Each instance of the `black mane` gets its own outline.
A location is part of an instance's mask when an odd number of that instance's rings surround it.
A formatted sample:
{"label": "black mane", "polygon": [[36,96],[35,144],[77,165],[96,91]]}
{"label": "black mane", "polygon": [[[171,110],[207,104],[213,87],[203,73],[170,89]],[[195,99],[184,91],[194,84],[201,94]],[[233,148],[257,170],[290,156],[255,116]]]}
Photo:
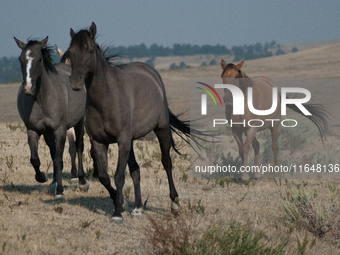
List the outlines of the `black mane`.
{"label": "black mane", "polygon": [[[85,30],[81,30],[75,34],[72,38],[71,45],[69,46],[76,46],[80,48],[81,51],[87,47],[87,38],[91,37],[89,31],[84,29]],[[112,66],[119,67],[122,65],[116,65],[115,62],[118,59],[116,58],[121,58],[121,54],[114,54],[106,55],[106,51],[107,51],[109,47],[103,47],[99,46],[99,44],[95,42],[96,46],[100,53],[105,59],[108,64]],[[65,56],[68,51],[64,54],[65,58],[68,58],[69,56],[70,55]]]}
{"label": "black mane", "polygon": [[[46,46],[45,48],[42,48],[41,52],[43,57],[43,61],[46,72],[48,73],[49,71],[57,73],[57,71],[54,66],[52,55],[54,51],[54,48],[50,46]],[[26,43],[26,47],[31,46],[38,45],[36,44],[40,45],[40,42],[36,40],[29,40],[27,44]]]}
{"label": "black mane", "polygon": [[109,48],[110,47],[106,47],[104,48],[100,46],[96,43],[98,49],[104,58],[105,58],[106,62],[112,66],[119,67],[123,66],[125,64],[120,64],[118,65],[115,63],[117,59],[122,58],[122,55],[118,53],[119,54],[114,54],[106,55],[106,53]]}

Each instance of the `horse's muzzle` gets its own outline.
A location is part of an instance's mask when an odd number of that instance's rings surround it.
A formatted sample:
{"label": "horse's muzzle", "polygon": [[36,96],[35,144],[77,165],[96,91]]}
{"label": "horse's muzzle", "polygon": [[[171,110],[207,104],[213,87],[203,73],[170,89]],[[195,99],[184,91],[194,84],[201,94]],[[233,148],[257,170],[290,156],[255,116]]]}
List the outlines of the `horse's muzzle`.
{"label": "horse's muzzle", "polygon": [[84,79],[80,76],[77,80],[77,81],[72,80],[71,76],[70,78],[71,84],[72,89],[75,90],[80,90],[84,84]]}
{"label": "horse's muzzle", "polygon": [[28,83],[24,84],[23,82],[23,85],[24,91],[26,95],[33,95],[33,87],[32,83]]}

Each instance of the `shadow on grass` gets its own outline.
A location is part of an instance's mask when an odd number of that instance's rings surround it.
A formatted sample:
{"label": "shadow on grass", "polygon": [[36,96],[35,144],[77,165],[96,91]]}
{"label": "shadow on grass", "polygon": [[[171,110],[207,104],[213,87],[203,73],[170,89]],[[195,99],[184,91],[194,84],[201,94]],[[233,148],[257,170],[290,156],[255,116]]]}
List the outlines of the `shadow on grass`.
{"label": "shadow on grass", "polygon": [[49,204],[57,204],[66,203],[70,205],[83,207],[95,213],[101,214],[106,213],[104,214],[110,215],[113,213],[113,209],[114,207],[112,201],[109,196],[104,198],[102,197],[97,197],[91,196],[93,197],[80,197],[61,200],[50,199],[48,200],[42,200],[42,202]]}
{"label": "shadow on grass", "polygon": [[[112,215],[113,211],[114,211],[114,207],[112,199],[109,196],[105,197],[97,197],[91,196],[93,197],[80,197],[68,199],[56,200],[55,199],[41,200],[43,203],[52,204],[61,204],[66,203],[70,205],[75,205],[83,207],[95,213],[102,214],[103,214],[103,212],[107,215]],[[143,211],[147,211],[154,212],[161,215],[165,215],[167,213],[167,209],[150,206],[146,206]],[[134,208],[134,202],[130,201],[128,201],[128,212],[131,213]]]}
{"label": "shadow on grass", "polygon": [[[57,205],[66,203],[72,205],[77,205],[85,208],[91,211],[99,214],[103,214],[103,212],[108,215],[112,215],[114,208],[113,202],[108,193],[106,197],[95,197],[93,196],[89,197],[85,196],[81,196],[74,198],[67,199],[67,197],[64,199],[56,200],[51,195],[51,199],[43,200],[41,198],[41,202],[48,204],[52,204]],[[3,191],[8,192],[26,194],[31,194],[31,192],[37,191],[40,193],[47,193],[52,181],[51,177],[47,182],[43,184],[29,185],[16,185],[12,184],[0,187]],[[161,215],[165,215],[169,210],[163,208],[151,206],[149,201],[147,205],[143,208],[145,212],[146,211],[153,212]],[[131,212],[134,208],[134,201],[128,201],[128,212]],[[64,185],[63,184],[64,190],[72,189],[75,188],[71,185],[65,185],[65,181],[67,184],[67,180],[63,179]]]}
{"label": "shadow on grass", "polygon": [[11,192],[18,192],[24,194],[29,194],[34,191],[43,192],[43,191],[48,189],[49,185],[47,184],[28,185],[18,185],[10,184],[12,185],[7,185],[0,188],[4,190],[2,191]]}

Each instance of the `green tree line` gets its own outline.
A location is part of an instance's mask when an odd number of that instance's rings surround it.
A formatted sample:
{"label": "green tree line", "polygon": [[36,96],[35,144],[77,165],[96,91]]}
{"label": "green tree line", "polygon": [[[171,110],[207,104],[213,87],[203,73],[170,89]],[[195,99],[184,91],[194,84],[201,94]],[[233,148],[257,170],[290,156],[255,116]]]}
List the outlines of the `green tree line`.
{"label": "green tree line", "polygon": [[[134,58],[141,58],[148,57],[150,65],[154,61],[155,57],[178,56],[201,55],[229,55],[234,56],[234,61],[247,60],[252,59],[272,56],[274,50],[276,55],[283,54],[285,53],[275,41],[274,41],[263,44],[259,43],[241,46],[235,46],[230,49],[225,46],[218,44],[214,46],[210,45],[202,45],[202,46],[187,44],[175,44],[171,47],[166,47],[153,44],[149,47],[148,47],[143,43],[139,45],[131,46],[127,46],[108,47],[105,53],[109,55],[114,54],[118,54],[125,58],[132,60]],[[4,57],[0,59],[0,83],[16,82],[21,80],[22,76],[20,68],[20,64],[17,57]],[[59,59],[56,53],[54,58],[58,63]],[[297,52],[297,49],[293,50]]]}

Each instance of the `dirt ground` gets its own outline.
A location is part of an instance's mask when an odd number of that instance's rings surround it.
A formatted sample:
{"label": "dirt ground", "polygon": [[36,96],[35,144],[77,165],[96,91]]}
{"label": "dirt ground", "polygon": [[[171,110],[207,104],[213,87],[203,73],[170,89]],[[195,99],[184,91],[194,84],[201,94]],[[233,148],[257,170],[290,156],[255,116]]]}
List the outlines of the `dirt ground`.
{"label": "dirt ground", "polygon": [[[65,201],[56,201],[46,191],[52,179],[52,168],[48,149],[42,138],[39,144],[39,153],[42,163],[41,167],[49,175],[49,181],[42,185],[35,181],[33,168],[30,164],[26,132],[17,112],[16,105],[16,95],[20,84],[1,84],[0,90],[0,254],[151,254],[156,252],[148,240],[152,232],[149,217],[164,219],[170,212],[169,190],[166,175],[160,161],[160,150],[156,139],[143,140],[134,142],[136,157],[141,169],[141,184],[142,198],[145,203],[144,216],[139,219],[132,218],[128,211],[123,214],[124,222],[120,226],[109,221],[114,208],[106,190],[97,180],[89,179],[90,189],[87,193],[83,193],[69,182],[70,159],[66,145],[64,156],[64,169]],[[208,227],[217,223],[222,227],[232,220],[242,223],[251,222],[256,231],[265,230],[268,236],[274,237],[279,232],[286,232],[288,227],[285,223],[280,206],[285,202],[283,198],[289,187],[305,186],[309,195],[318,192],[316,204],[330,203],[335,200],[329,188],[333,185],[339,190],[340,179],[291,179],[285,184],[281,184],[271,179],[256,180],[246,184],[235,182],[223,184],[217,180],[198,179],[190,178],[190,156],[179,156],[172,152],[174,181],[182,203],[183,213],[194,205],[203,209],[194,213],[190,216],[195,224],[191,238],[199,238]],[[291,77],[300,78],[328,78],[326,82],[330,87],[337,86],[336,79],[340,77],[340,44],[334,44],[295,53],[245,62],[243,69],[249,76],[267,76],[273,78]],[[177,70],[162,71],[161,75],[165,84],[170,107],[176,114],[189,109],[190,87],[190,78],[205,77],[220,77],[221,67],[217,65]],[[320,100],[328,106],[334,117],[331,121],[330,139],[325,145],[313,143],[310,149],[314,151],[339,150],[340,107],[337,93],[320,88],[324,93]],[[308,250],[308,254],[340,254],[340,247],[329,241],[329,233],[322,237],[316,237],[307,232],[308,239],[316,238],[316,245]],[[304,229],[295,229],[286,254],[297,254],[297,239],[302,240],[306,233]],[[108,170],[112,184],[117,161],[117,145],[110,145]],[[89,138],[85,135],[84,167],[88,173],[92,167]],[[132,181],[127,175],[123,194],[133,207],[134,195]],[[183,146],[182,150],[183,154],[190,154],[189,146]],[[180,138],[176,137],[176,143],[181,144]],[[335,225],[332,231],[339,231]],[[230,147],[236,150],[235,144]],[[340,200],[340,192],[336,198]]]}

